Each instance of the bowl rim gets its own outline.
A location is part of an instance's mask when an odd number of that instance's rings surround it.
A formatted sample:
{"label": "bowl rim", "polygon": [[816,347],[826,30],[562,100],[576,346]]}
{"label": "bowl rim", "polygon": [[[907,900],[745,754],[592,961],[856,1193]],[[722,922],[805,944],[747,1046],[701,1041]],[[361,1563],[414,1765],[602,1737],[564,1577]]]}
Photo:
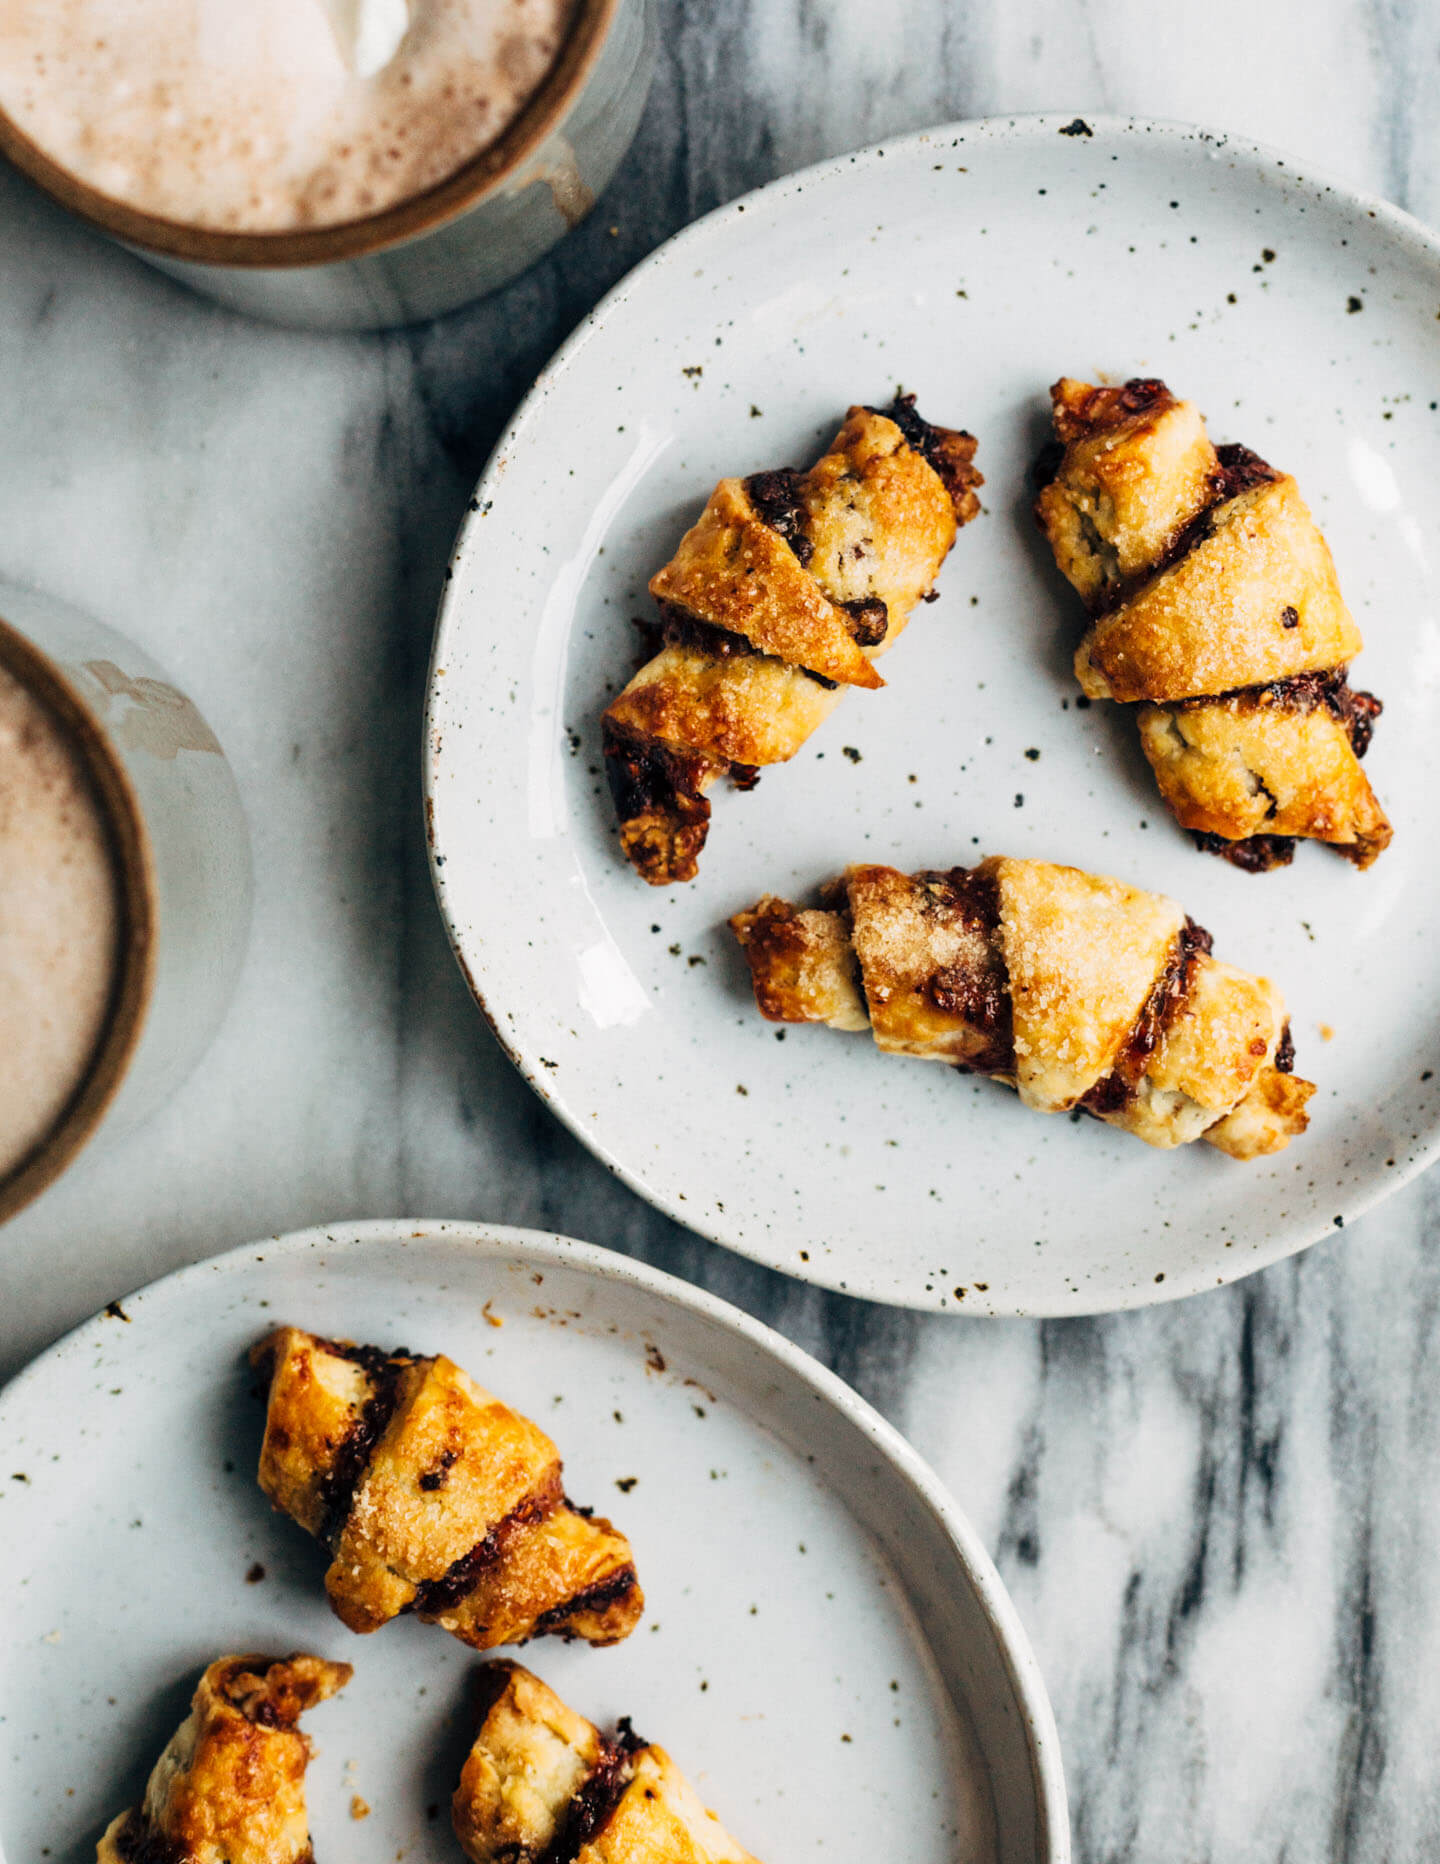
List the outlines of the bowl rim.
{"label": "bowl rim", "polygon": [[59,1178],[93,1136],[114,1101],[139,1047],[153,994],[157,964],[160,914],[154,851],[136,786],[104,725],[59,662],[0,613],[0,666],[56,718],[78,752],[100,804],[116,878],[119,914],[119,948],[110,1000],[101,1034],[68,1101],[48,1131],[9,1173],[0,1173],[0,1226],[16,1216]]}
{"label": "bowl rim", "polygon": [[0,105],[0,154],[60,205],[96,229],[147,254],[211,266],[292,270],[368,256],[415,238],[464,213],[504,186],[565,119],[593,72],[624,0],[576,0],[576,11],[561,50],[523,109],[498,137],[443,180],[376,213],[330,225],[263,231],[242,231],[203,227],[134,207],[80,179],[37,144]]}

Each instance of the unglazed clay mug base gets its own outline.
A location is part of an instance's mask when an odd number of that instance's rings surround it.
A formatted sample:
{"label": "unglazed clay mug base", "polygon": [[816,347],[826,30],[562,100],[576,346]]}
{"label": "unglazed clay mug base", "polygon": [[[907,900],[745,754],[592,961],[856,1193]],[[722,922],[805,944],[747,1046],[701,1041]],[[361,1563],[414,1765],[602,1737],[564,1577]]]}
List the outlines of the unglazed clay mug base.
{"label": "unglazed clay mug base", "polygon": [[443,314],[494,290],[526,270],[589,212],[618,167],[638,127],[654,66],[656,39],[651,0],[578,0],[574,22],[558,58],[524,110],[493,144],[438,186],[366,219],[300,231],[238,233],[199,228],[140,211],[95,190],[58,165],[0,110],[0,152],[62,205],[167,274],[234,309],[286,326],[342,331],[391,327]]}
{"label": "unglazed clay mug base", "polygon": [[96,1048],[64,1111],[35,1149],[0,1179],[0,1223],[14,1215],[59,1177],[98,1131],[107,1139],[132,1129],[168,1098],[207,1050],[231,997],[244,953],[250,920],[251,870],[248,834],[237,788],[218,741],[193,703],[142,650],[98,621],[47,596],[0,581],[0,667],[20,682],[60,724],[83,765],[109,832],[116,879],[119,938],[112,1003]]}

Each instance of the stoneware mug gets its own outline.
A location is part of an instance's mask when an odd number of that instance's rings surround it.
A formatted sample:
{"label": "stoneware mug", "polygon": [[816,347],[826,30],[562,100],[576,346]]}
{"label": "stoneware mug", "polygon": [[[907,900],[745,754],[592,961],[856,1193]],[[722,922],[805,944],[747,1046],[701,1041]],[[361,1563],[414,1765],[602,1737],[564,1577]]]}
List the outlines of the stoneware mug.
{"label": "stoneware mug", "polygon": [[441,184],[369,217],[331,226],[287,231],[242,233],[200,228],[140,211],[95,190],[58,165],[0,110],[0,152],[62,205],[171,276],[235,309],[283,325],[334,330],[377,329],[434,317],[488,293],[524,271],[588,213],[618,167],[638,126],[654,66],[655,32],[651,0],[577,0],[572,26],[558,58],[526,107],[500,138]]}
{"label": "stoneware mug", "polygon": [[0,582],[0,665],[56,718],[82,761],[108,830],[118,895],[119,944],[110,1006],[94,1051],[73,1095],[48,1133],[0,1182],[0,1223],[11,1217],[55,1180],[102,1125],[106,1137],[129,1131],[170,1096],[210,1045],[233,990],[245,949],[251,910],[251,866],[248,834],[235,781],[218,741],[193,703],[139,648],[98,621],[40,593]]}

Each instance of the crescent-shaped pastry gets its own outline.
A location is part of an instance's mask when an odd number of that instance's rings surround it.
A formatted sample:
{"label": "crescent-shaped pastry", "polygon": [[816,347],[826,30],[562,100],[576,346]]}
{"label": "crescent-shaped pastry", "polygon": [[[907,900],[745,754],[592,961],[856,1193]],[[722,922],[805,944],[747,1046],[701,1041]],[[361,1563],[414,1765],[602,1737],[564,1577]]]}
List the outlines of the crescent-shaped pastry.
{"label": "crescent-shaped pastry", "polygon": [[756,1864],[704,1807],[690,1784],[664,1751],[637,1738],[624,1720],[613,1740],[571,1709],[540,1679],[516,1663],[494,1661],[480,1674],[479,1729],[452,1803],[453,1827],[471,1864]]}
{"label": "crescent-shaped pastry", "polygon": [[311,1746],[297,1726],[300,1714],[342,1689],[352,1675],[351,1666],[298,1653],[282,1660],[258,1656],[225,1656],[210,1664],[196,1689],[189,1717],[176,1732],[151,1773],[142,1804],[117,1816],[98,1843],[96,1864],[313,1864],[304,1787]]}
{"label": "crescent-shaped pastry", "polygon": [[727,773],[739,788],[753,788],[759,768],[790,759],[838,704],[846,687],[877,688],[884,684],[873,663],[899,637],[917,603],[927,596],[960,527],[979,513],[973,437],[926,423],[914,410],[914,396],[902,396],[884,411],[853,406],[828,452],[808,472],[781,470],[722,480],[671,560],[649,583],[660,608],[660,647],[603,714],[603,747],[625,855],[644,879],[658,886],[693,879],[711,818],[706,789]]}
{"label": "crescent-shaped pastry", "polygon": [[1362,869],[1372,863],[1391,840],[1391,828],[1360,766],[1381,702],[1347,685],[1348,664],[1364,643],[1342,598],[1329,550],[1292,479],[1241,446],[1213,448],[1198,410],[1152,379],[1108,389],[1062,378],[1051,390],[1055,441],[1042,460],[1036,514],[1061,570],[1083,598],[1093,619],[1074,663],[1085,695],[1137,704],[1141,741],[1167,805],[1197,840],[1252,872],[1287,863],[1298,837],[1326,841]]}
{"label": "crescent-shaped pastry", "polygon": [[1170,899],[1075,869],[1036,861],[991,858],[974,867],[908,876],[886,866],[855,865],[828,889],[825,908],[803,910],[771,896],[730,920],[750,966],[757,1006],[772,1021],[819,1022],[847,1032],[869,1028],[880,1049],[983,1073],[1014,1087],[1025,1105],[1045,1113],[1080,1108],[1163,1149],[1201,1138],[1238,1159],[1279,1151],[1304,1128],[1312,1084],[1296,1078],[1284,1002],[1274,985],[1213,958],[1210,938]]}
{"label": "crescent-shaped pastry", "polygon": [[471,1379],[454,1361],[326,1339],[285,1326],[255,1346],[250,1359],[271,1381],[258,1481],[273,1503],[329,1548],[332,1558],[324,1581],[333,1611],[353,1631],[369,1634],[403,1611],[437,1624],[468,1645],[484,1650],[550,1633],[604,1645],[627,1637],[643,1612],[643,1600],[629,1543],[608,1521],[573,1507],[565,1497],[559,1452],[543,1431]]}

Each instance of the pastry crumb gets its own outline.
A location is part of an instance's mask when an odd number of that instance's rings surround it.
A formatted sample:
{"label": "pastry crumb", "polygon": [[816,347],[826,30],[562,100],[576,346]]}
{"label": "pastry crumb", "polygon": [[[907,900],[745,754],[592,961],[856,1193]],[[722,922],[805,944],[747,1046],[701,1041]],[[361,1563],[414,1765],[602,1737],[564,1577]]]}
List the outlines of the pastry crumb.
{"label": "pastry crumb", "polygon": [[353,1821],[360,1821],[370,1816],[371,1808],[367,1801],[357,1793],[352,1796],[350,1804],[350,1816]]}

